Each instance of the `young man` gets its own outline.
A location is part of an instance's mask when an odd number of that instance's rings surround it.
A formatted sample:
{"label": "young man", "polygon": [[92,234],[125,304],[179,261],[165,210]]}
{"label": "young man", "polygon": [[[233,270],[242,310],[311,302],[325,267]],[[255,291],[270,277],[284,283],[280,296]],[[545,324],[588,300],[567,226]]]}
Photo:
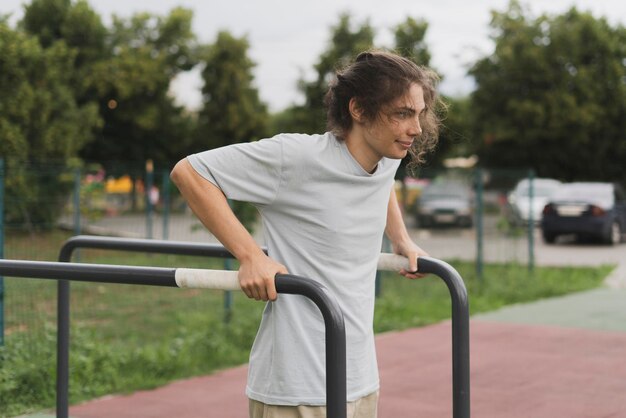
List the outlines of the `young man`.
{"label": "young man", "polygon": [[[289,273],[318,280],[328,288],[340,302],[346,323],[348,417],[375,418],[379,384],[374,342],[373,323],[375,272],[384,232],[390,238],[394,252],[410,258],[410,269],[399,273],[409,278],[418,278],[417,257],[427,254],[409,238],[393,187],[395,171],[408,152],[418,161],[436,144],[438,121],[434,111],[437,100],[434,73],[392,53],[375,51],[360,54],[352,64],[338,74],[326,96],[329,132],[322,135],[283,134],[256,142],[229,146],[189,156],[178,163],[172,172],[172,178],[198,218],[240,262],[239,279],[241,287],[248,297],[268,302],[251,353],[247,388],[252,418],[325,416],[325,376],[324,323],[317,307],[306,298],[295,295],[277,295],[274,285],[275,274]],[[227,198],[250,202],[260,211],[268,253],[267,257],[228,207]]]}

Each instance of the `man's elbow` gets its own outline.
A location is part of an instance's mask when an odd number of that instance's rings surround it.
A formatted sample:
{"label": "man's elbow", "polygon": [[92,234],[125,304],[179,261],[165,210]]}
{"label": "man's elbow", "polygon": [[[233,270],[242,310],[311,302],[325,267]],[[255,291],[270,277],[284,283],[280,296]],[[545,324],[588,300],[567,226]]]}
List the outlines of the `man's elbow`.
{"label": "man's elbow", "polygon": [[170,172],[170,178],[174,184],[178,185],[179,184],[184,171],[185,171],[185,165],[188,164],[186,158],[179,161]]}

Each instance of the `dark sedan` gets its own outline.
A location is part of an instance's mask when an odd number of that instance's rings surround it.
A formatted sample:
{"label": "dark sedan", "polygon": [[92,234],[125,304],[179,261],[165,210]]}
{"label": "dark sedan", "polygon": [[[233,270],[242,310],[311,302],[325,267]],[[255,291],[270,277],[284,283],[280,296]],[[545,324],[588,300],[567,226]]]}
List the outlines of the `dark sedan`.
{"label": "dark sedan", "polygon": [[580,238],[586,238],[599,239],[606,244],[617,245],[622,241],[624,228],[626,227],[626,197],[620,185],[612,183],[604,183],[583,182],[579,183],[567,183],[560,186],[544,209],[541,225],[544,242],[553,243],[559,235],[574,234]]}

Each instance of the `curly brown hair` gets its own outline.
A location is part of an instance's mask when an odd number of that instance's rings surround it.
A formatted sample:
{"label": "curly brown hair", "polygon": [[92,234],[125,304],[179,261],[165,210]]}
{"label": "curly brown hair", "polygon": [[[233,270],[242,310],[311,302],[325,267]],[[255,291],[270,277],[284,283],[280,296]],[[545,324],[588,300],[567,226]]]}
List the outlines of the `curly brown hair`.
{"label": "curly brown hair", "polygon": [[425,155],[435,149],[438,140],[439,128],[441,123],[438,112],[445,107],[438,95],[436,89],[439,79],[438,75],[431,69],[416,64],[410,60],[394,53],[380,50],[371,50],[359,54],[353,62],[343,69],[337,71],[325,96],[325,104],[327,108],[327,128],[342,140],[352,128],[353,122],[349,107],[350,100],[354,98],[366,120],[372,122],[383,114],[383,109],[405,94],[414,82],[422,87],[426,109],[420,116],[422,131],[418,141],[414,141],[413,147],[409,151],[411,159],[410,167],[425,162]]}

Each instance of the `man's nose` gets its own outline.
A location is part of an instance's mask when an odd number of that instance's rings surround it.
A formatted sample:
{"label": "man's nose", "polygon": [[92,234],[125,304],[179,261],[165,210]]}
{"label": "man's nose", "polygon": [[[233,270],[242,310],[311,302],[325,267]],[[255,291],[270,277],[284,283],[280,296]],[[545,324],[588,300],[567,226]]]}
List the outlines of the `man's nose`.
{"label": "man's nose", "polygon": [[418,136],[422,133],[421,122],[420,124],[419,116],[415,117],[411,124],[410,124],[408,132],[409,136],[417,137]]}

